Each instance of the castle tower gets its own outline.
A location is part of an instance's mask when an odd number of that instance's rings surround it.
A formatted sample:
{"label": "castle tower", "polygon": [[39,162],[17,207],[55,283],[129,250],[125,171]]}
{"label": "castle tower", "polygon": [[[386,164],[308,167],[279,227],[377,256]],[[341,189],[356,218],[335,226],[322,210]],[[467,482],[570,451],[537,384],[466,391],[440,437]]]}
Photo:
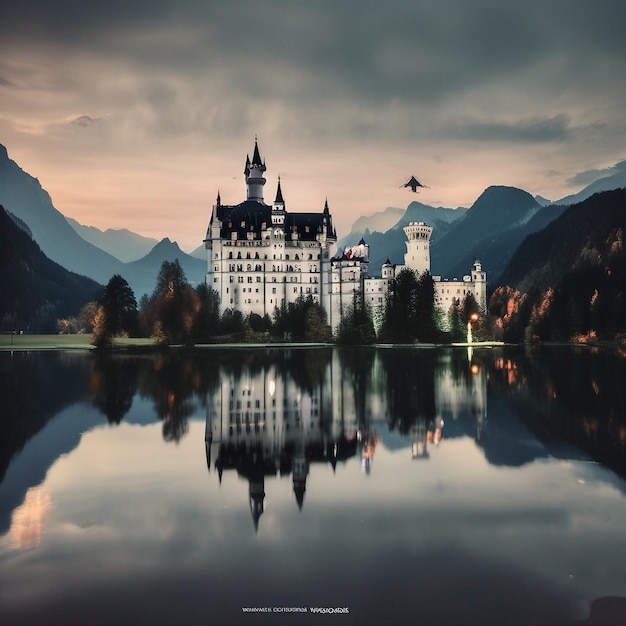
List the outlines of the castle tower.
{"label": "castle tower", "polygon": [[482,266],[480,261],[477,258],[474,262],[471,274],[472,283],[474,284],[474,293],[477,302],[482,311],[486,311],[487,305],[487,298],[486,296],[487,292],[486,273],[482,270]]}
{"label": "castle tower", "polygon": [[282,193],[281,186],[280,178],[279,176],[276,197],[272,206],[272,225],[281,227],[279,228],[284,228],[285,220],[285,205]]}
{"label": "castle tower", "polygon": [[432,234],[433,228],[427,225],[423,222],[412,222],[403,228],[407,239],[406,243],[407,249],[405,256],[405,266],[420,274],[430,270],[430,239]]}
{"label": "castle tower", "polygon": [[261,159],[256,137],[252,161],[251,162],[248,155],[246,158],[246,163],[244,171],[247,187],[247,199],[262,203],[264,202],[263,193],[263,187],[267,180],[262,176],[266,169],[265,163]]}

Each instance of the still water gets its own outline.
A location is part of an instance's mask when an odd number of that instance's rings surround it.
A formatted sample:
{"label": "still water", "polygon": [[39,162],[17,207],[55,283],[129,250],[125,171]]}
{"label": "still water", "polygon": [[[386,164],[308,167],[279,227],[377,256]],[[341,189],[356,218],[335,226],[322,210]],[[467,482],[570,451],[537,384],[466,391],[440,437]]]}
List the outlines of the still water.
{"label": "still water", "polygon": [[0,352],[0,624],[330,624],[334,625],[413,624],[537,625],[626,623],[626,356],[617,352],[557,347],[532,351],[516,348],[466,349],[207,349],[99,355],[88,352]]}

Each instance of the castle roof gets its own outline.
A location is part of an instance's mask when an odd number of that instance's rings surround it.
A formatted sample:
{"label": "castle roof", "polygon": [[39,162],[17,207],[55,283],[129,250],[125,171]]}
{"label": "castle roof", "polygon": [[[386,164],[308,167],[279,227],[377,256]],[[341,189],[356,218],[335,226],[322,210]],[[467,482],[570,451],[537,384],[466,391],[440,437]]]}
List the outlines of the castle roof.
{"label": "castle roof", "polygon": [[[254,200],[247,200],[237,205],[221,205],[217,207],[218,213],[217,217],[222,221],[222,225],[220,234],[221,238],[230,239],[233,232],[237,232],[237,239],[247,239],[248,233],[253,232],[255,239],[260,239],[263,230],[271,225],[272,207]],[[326,225],[328,237],[337,237],[332,224],[332,219],[328,213],[285,213],[284,233],[287,241],[295,239],[294,234],[300,240],[315,241],[318,234],[322,233]]]}

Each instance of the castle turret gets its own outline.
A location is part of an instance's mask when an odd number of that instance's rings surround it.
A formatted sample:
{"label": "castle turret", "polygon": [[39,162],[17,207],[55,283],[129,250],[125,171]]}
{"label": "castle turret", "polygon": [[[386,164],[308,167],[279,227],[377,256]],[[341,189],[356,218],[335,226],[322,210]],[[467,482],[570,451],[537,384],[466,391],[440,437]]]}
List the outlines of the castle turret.
{"label": "castle turret", "polygon": [[256,138],[255,143],[252,161],[251,162],[248,155],[246,158],[246,163],[244,171],[247,187],[247,199],[264,203],[263,192],[263,187],[267,180],[262,176],[266,169],[265,163],[261,159]]}
{"label": "castle turret", "polygon": [[280,178],[279,176],[276,197],[272,206],[272,226],[278,226],[284,229],[286,211],[285,210],[285,205],[282,193]]}
{"label": "castle turret", "polygon": [[471,279],[474,286],[474,291],[476,300],[481,310],[485,311],[487,307],[487,289],[486,272],[482,270],[482,266],[480,261],[477,258],[474,262],[471,274]]}
{"label": "castle turret", "polygon": [[430,239],[432,234],[433,228],[427,225],[423,222],[412,222],[403,228],[407,238],[406,244],[407,248],[405,255],[405,266],[413,270],[418,273],[430,272]]}

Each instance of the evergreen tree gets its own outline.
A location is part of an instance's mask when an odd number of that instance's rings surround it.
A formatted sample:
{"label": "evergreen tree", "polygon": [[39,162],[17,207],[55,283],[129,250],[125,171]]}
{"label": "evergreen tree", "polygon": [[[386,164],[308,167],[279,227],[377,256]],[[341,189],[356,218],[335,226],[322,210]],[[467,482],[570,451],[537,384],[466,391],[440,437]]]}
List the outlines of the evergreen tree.
{"label": "evergreen tree", "polygon": [[219,294],[205,283],[202,283],[196,287],[195,292],[198,303],[198,309],[194,317],[191,328],[191,339],[193,343],[197,343],[208,342],[213,335],[217,334],[218,326],[220,318],[219,312],[220,304]]}
{"label": "evergreen tree", "polygon": [[342,317],[337,333],[337,342],[346,345],[360,345],[371,344],[377,341],[370,309],[365,303],[360,292],[355,292],[352,304]]}

